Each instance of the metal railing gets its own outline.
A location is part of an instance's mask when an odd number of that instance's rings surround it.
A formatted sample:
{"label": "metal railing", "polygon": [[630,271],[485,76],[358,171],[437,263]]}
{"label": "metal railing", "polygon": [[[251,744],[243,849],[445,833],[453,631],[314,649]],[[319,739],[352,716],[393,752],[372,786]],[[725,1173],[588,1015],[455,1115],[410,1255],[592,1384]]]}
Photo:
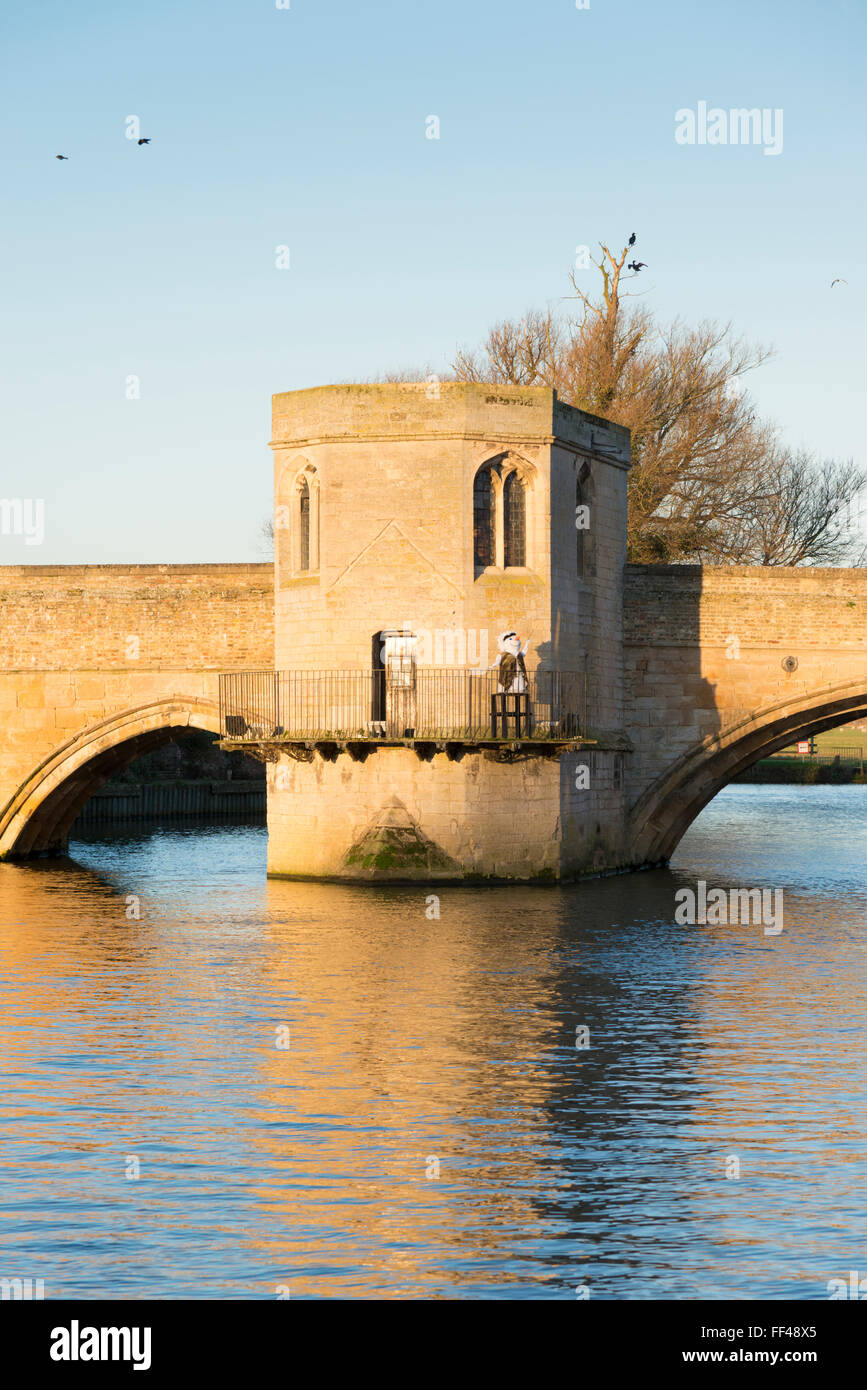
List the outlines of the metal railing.
{"label": "metal railing", "polygon": [[821,764],[839,762],[843,764],[859,766],[863,773],[864,767],[864,749],[859,746],[842,746],[828,745],[808,751],[800,752],[795,744],[769,755],[774,759],[807,761]]}
{"label": "metal railing", "polygon": [[240,672],[220,675],[220,719],[223,738],[233,741],[285,740],[290,741],[509,741],[530,739],[554,742],[580,737],[587,727],[587,678],[584,672],[541,671],[527,677],[525,691],[501,691],[497,670],[483,671],[416,667],[393,676],[384,670],[342,671]]}

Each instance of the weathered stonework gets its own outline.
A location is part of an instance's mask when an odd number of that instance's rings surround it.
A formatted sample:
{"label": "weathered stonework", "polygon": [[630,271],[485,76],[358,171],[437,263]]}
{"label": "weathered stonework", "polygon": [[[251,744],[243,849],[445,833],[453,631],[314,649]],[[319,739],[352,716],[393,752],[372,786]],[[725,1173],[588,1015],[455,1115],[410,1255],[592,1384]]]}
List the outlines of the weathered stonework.
{"label": "weathered stonework", "polygon": [[[544,388],[402,384],[318,389],[274,397],[276,574],[269,565],[0,567],[0,858],[62,849],[80,807],[116,770],[186,726],[220,730],[218,674],[227,671],[275,671],[284,668],[370,670],[375,633],[406,626],[428,635],[423,665],[490,665],[499,632],[512,627],[531,640],[528,668],[587,669],[591,746],[487,749],[476,746],[262,745],[268,762],[269,873],[378,881],[553,881],[665,862],[696,814],[726,782],[761,756],[867,713],[867,570],[624,566],[627,433],[562,405]],[[473,478],[487,464],[519,474],[527,489],[526,564],[507,568],[499,533],[495,563],[478,573],[473,562]],[[580,567],[576,559],[576,483],[593,516]],[[310,529],[305,553],[296,524],[302,499]]]}
{"label": "weathered stonework", "polygon": [[[529,755],[513,762],[501,762],[479,751],[467,751],[458,761],[441,752],[426,761],[410,748],[380,748],[362,763],[345,756],[301,761],[284,757],[268,765],[269,874],[274,876],[417,881],[495,881],[515,879],[545,883],[625,866],[628,860],[622,840],[625,804],[612,772],[617,753],[582,750],[556,757]],[[589,787],[578,789],[580,767],[589,768]]]}
{"label": "weathered stonework", "polygon": [[[490,666],[497,652],[497,634],[514,627],[530,644],[527,666],[589,673],[589,719],[598,737],[622,727],[621,617],[629,432],[562,404],[548,388],[404,384],[324,388],[275,396],[273,426],[277,550],[275,642],[278,669],[368,669],[377,632],[405,628],[429,637],[419,665]],[[554,880],[625,863],[623,791],[603,784],[576,790],[574,768],[588,760],[577,750],[551,758],[533,752],[503,763],[475,749],[454,760],[443,751],[428,759],[412,749],[382,748],[360,763],[346,755],[304,763],[282,753],[269,770],[269,873],[297,876]],[[507,566],[505,551],[481,573],[474,564],[474,479],[481,468],[517,470],[526,493],[526,552],[523,566]],[[582,470],[591,519],[582,574],[577,573],[576,488]],[[299,497],[309,486],[315,539],[307,548],[310,568],[299,572]],[[397,807],[406,824],[386,830],[379,819]],[[599,768],[619,755],[595,752]],[[451,633],[451,663],[443,660]]]}
{"label": "weathered stonework", "polygon": [[[406,624],[427,630],[495,634],[518,622],[536,660],[570,670],[591,651],[597,666],[601,723],[619,721],[620,671],[609,638],[619,636],[629,432],[564,405],[547,389],[438,384],[434,400],[426,384],[323,387],[273,397],[276,564],[276,662],[278,669],[342,669],[370,667],[372,634]],[[476,577],[473,564],[473,480],[479,468],[506,455],[521,461],[528,488],[527,564],[519,569],[496,567]],[[306,472],[317,482],[319,525],[318,568],[299,573],[293,531],[297,479]],[[593,574],[579,581],[576,574],[575,472],[592,464]]]}
{"label": "weathered stonework", "polygon": [[273,582],[271,565],[16,566],[0,568],[0,857],[63,849],[71,823],[92,793],[133,758],[171,739],[173,730],[191,726],[219,732],[218,672],[235,667],[270,667],[273,662]]}
{"label": "weathered stonework", "polygon": [[624,597],[625,729],[635,750],[627,762],[629,820],[626,830],[634,864],[668,859],[687,826],[723,785],[759,758],[867,712],[867,569],[631,566],[626,568]]}

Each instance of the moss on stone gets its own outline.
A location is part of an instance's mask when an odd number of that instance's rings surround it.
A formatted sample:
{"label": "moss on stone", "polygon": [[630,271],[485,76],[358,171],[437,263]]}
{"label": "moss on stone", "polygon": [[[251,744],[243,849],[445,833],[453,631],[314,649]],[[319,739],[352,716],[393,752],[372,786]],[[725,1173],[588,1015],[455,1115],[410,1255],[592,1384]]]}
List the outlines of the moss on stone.
{"label": "moss on stone", "polygon": [[352,845],[344,858],[344,867],[348,870],[360,871],[372,877],[382,874],[392,877],[405,874],[420,878],[438,874],[447,873],[460,877],[460,866],[414,824],[396,825],[374,826]]}

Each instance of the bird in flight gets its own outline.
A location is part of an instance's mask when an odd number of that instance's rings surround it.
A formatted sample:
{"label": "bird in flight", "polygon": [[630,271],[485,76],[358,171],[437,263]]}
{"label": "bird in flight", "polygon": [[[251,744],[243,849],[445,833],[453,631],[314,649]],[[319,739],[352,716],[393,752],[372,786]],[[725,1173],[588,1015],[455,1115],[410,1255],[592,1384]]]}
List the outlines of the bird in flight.
{"label": "bird in flight", "polygon": [[839,277],[830,282],[832,289],[837,283],[841,283],[848,284],[848,281]]}
{"label": "bird in flight", "polygon": [[57,155],[55,156],[57,160],[68,160],[68,156],[61,155]]}
{"label": "bird in flight", "polygon": [[633,232],[630,237],[628,243],[629,246],[634,246],[636,239],[636,234]]}
{"label": "bird in flight", "polygon": [[140,138],[137,142],[139,146],[147,145],[151,142],[150,138]]}
{"label": "bird in flight", "polygon": [[637,273],[643,268],[646,268],[646,263],[634,261],[629,263],[628,268],[633,271]]}

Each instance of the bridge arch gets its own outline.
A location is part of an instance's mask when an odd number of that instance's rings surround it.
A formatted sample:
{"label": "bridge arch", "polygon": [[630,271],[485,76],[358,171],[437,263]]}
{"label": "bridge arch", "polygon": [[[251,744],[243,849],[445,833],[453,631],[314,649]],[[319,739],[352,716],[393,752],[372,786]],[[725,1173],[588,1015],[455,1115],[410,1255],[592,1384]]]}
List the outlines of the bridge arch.
{"label": "bridge arch", "polygon": [[51,753],[26,778],[0,813],[0,859],[64,851],[71,826],[90,797],[110,778],[136,758],[171,741],[175,732],[189,727],[218,733],[220,729],[218,705],[193,697],[175,696],[127,710],[87,727]]}
{"label": "bridge arch", "polygon": [[855,681],[820,689],[757,710],[728,725],[680,757],[643,792],[630,810],[629,835],[636,864],[659,864],[667,862],[691,822],[724,786],[755,762],[801,739],[806,739],[860,716],[867,717],[867,675]]}

